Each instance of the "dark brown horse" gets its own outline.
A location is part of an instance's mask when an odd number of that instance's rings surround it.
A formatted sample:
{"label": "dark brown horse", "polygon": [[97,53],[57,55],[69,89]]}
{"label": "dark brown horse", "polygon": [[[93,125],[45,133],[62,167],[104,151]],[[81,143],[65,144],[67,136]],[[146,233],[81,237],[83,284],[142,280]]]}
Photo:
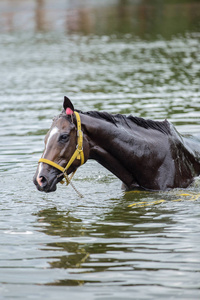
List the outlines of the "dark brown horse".
{"label": "dark brown horse", "polygon": [[[62,113],[54,119],[51,127],[45,138],[45,148],[34,178],[34,182],[39,191],[51,192],[56,190],[56,185],[65,175],[73,172],[83,163],[90,159],[94,159],[118,177],[123,183],[125,189],[167,190],[173,188],[184,188],[189,186],[192,182],[195,176],[200,175],[200,144],[194,139],[183,138],[176,130],[173,125],[166,120],[162,122],[154,121],[131,116],[119,115],[121,114],[114,115],[104,112],[91,111],[87,112],[75,111],[73,105],[69,99],[65,96],[64,100]],[[77,130],[78,116],[80,117],[81,125],[81,131],[78,127],[78,135],[81,134],[82,143],[77,136]],[[77,143],[80,152],[76,153]]]}

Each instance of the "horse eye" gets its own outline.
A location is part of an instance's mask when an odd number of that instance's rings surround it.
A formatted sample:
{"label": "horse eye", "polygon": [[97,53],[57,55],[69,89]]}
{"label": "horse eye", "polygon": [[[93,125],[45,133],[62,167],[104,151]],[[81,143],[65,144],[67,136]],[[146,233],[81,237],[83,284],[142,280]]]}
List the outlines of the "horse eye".
{"label": "horse eye", "polygon": [[59,138],[59,141],[64,142],[65,142],[69,139],[69,135],[67,134],[61,134]]}

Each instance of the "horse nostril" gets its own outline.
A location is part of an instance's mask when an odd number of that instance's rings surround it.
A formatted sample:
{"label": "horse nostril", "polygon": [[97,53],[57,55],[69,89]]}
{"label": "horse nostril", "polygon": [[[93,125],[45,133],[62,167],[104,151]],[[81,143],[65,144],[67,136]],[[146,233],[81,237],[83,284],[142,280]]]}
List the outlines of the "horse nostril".
{"label": "horse nostril", "polygon": [[38,184],[42,187],[45,187],[47,184],[47,179],[43,176],[41,176],[38,178],[37,179]]}

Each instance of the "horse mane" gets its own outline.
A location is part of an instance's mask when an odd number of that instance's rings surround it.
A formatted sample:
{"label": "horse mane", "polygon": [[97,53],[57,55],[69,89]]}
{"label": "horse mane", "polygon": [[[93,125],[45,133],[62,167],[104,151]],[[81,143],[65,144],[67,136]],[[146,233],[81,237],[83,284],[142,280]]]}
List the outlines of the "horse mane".
{"label": "horse mane", "polygon": [[84,112],[77,110],[79,112],[85,115],[87,115],[95,118],[104,120],[115,125],[116,126],[120,125],[131,128],[133,127],[133,123],[143,128],[148,129],[153,129],[161,132],[168,135],[171,133],[170,128],[169,122],[167,120],[161,121],[155,121],[147,119],[144,119],[140,117],[135,117],[131,115],[128,116],[120,114],[113,115],[106,112],[92,111]]}

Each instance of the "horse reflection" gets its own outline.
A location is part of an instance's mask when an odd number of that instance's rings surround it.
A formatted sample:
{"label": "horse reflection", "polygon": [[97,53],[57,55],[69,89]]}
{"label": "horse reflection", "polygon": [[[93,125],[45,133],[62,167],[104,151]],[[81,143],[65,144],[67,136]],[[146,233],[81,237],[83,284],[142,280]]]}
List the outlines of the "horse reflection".
{"label": "horse reflection", "polygon": [[[137,208],[134,214],[127,206],[132,198],[131,194],[126,194],[119,200],[119,204],[111,208],[109,215],[107,212],[102,221],[102,215],[98,222],[87,219],[87,222],[74,216],[72,212],[68,212],[59,210],[55,207],[42,210],[37,213],[37,228],[42,232],[47,235],[46,243],[42,245],[42,251],[47,253],[49,267],[55,269],[67,269],[64,278],[47,283],[47,285],[55,285],[70,286],[81,285],[102,280],[102,277],[94,276],[94,279],[89,280],[87,275],[106,271],[110,272],[110,268],[117,267],[126,268],[129,263],[132,266],[139,264],[135,259],[135,255],[141,250],[138,240],[143,239],[150,234],[163,235],[166,224],[173,224],[171,219],[166,213],[163,217],[163,210],[158,206],[151,207],[152,214],[144,208]],[[149,193],[142,193],[137,196],[139,200],[149,198]],[[71,274],[76,274],[76,279],[71,277]],[[93,215],[93,209],[89,212]],[[146,248],[150,247],[147,242]],[[125,255],[129,253],[128,257]]]}

